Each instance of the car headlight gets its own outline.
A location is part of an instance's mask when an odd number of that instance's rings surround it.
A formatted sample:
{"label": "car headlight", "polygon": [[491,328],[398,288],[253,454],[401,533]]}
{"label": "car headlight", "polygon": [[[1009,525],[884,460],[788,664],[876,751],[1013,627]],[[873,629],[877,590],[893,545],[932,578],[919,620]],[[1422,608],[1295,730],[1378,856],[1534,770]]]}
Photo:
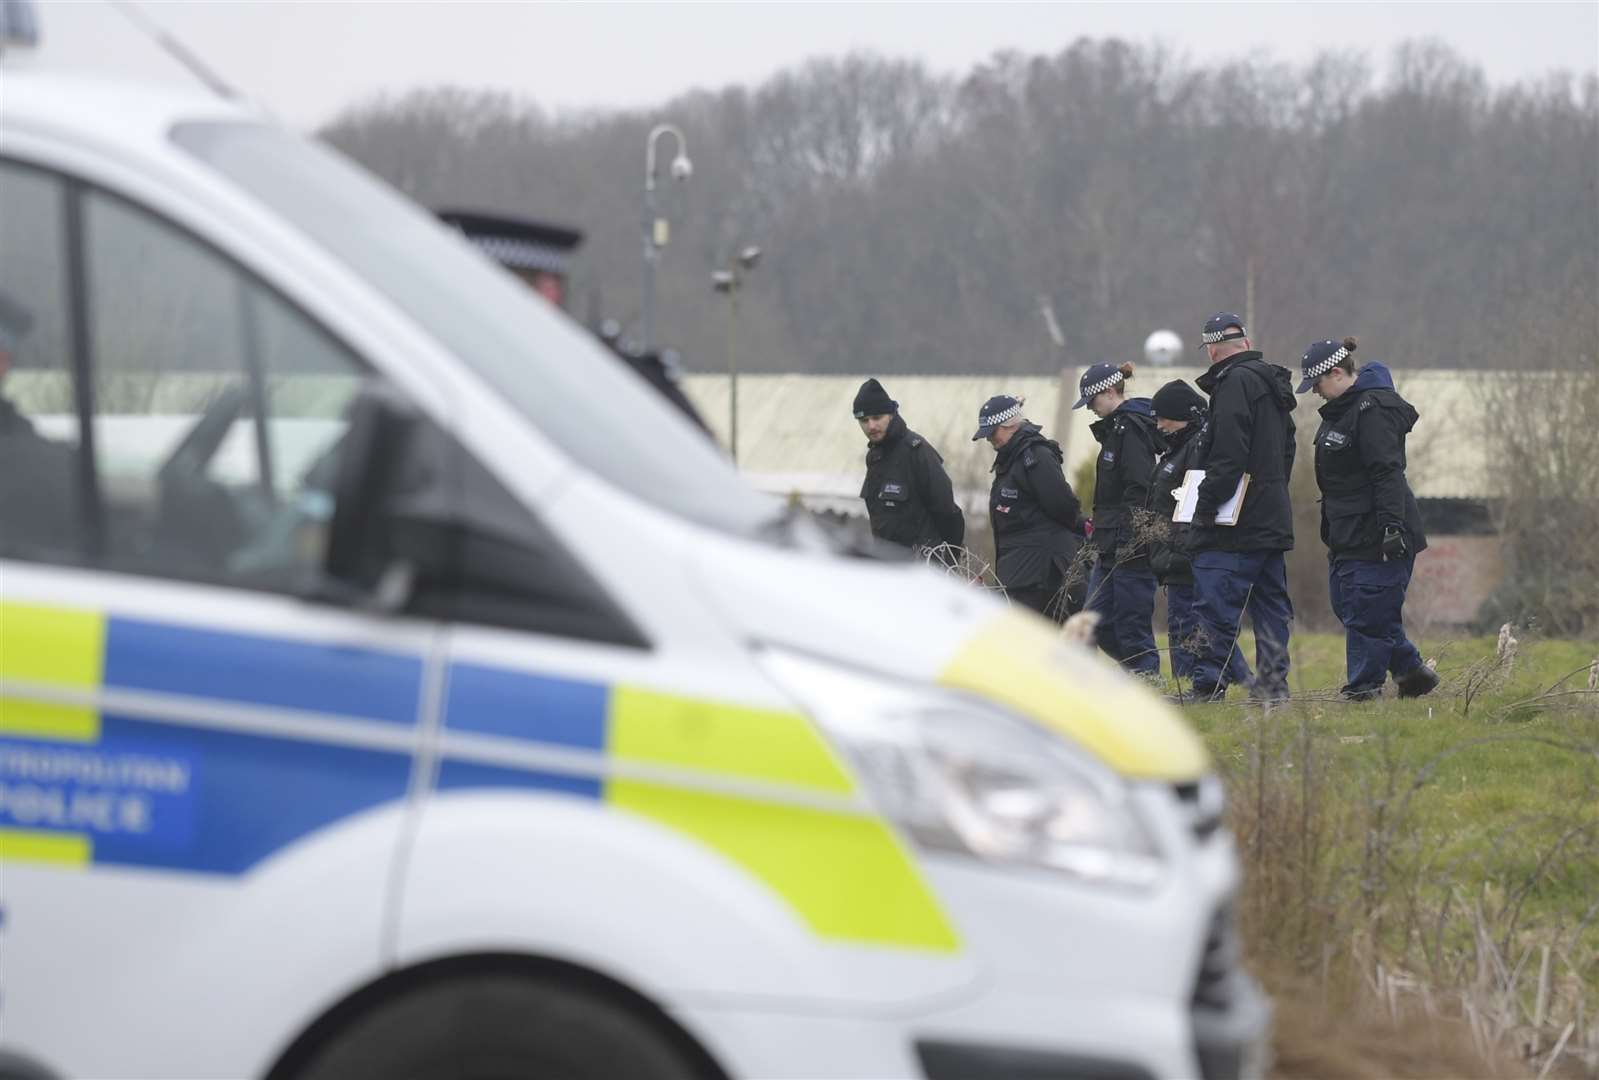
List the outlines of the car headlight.
{"label": "car headlight", "polygon": [[1139,814],[1126,781],[1067,742],[1004,709],[961,694],[895,682],[775,648],[761,652],[764,669],[805,707],[854,769],[875,806],[924,848],[968,854],[993,862],[1052,869],[1089,881],[1146,886],[1160,878],[1162,854]]}

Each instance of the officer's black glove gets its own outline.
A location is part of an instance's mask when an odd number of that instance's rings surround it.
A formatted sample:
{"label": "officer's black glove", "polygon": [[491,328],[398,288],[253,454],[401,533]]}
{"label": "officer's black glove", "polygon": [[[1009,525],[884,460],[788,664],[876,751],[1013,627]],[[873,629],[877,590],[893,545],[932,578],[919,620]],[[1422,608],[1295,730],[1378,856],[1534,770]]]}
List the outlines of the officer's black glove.
{"label": "officer's black glove", "polygon": [[1408,544],[1403,530],[1395,526],[1385,526],[1381,546],[1383,556],[1386,561],[1403,561],[1409,556]]}

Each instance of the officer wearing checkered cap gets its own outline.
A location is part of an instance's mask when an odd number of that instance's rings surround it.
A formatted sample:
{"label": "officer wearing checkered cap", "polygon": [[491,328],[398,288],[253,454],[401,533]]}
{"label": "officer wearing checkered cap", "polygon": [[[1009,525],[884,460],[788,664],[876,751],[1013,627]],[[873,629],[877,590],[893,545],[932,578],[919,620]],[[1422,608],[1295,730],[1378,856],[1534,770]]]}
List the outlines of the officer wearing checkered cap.
{"label": "officer wearing checkered cap", "polygon": [[[1271,702],[1288,698],[1289,642],[1294,611],[1287,589],[1285,554],[1294,544],[1289,484],[1295,455],[1293,379],[1285,368],[1267,363],[1253,344],[1243,320],[1231,312],[1218,312],[1204,323],[1200,343],[1212,366],[1196,383],[1210,397],[1205,427],[1195,452],[1194,467],[1205,470],[1190,535],[1195,593],[1194,614],[1202,644],[1197,650],[1193,676],[1193,695],[1203,701],[1224,694],[1230,680],[1230,661],[1247,613],[1256,635],[1256,696]],[[1217,525],[1217,511],[1234,496],[1246,476],[1249,481],[1235,525]]]}
{"label": "officer wearing checkered cap", "polygon": [[1418,420],[1418,412],[1396,392],[1390,370],[1378,362],[1355,366],[1356,338],[1313,342],[1302,355],[1300,393],[1313,391],[1326,402],[1320,408],[1321,423],[1315,438],[1315,474],[1321,494],[1321,536],[1329,555],[1329,591],[1331,606],[1346,629],[1346,683],[1341,693],[1351,701],[1378,699],[1390,673],[1402,698],[1428,694],[1440,682],[1403,631],[1402,610],[1416,555],[1427,547],[1417,502],[1406,480],[1406,437]]}
{"label": "officer wearing checkered cap", "polygon": [[82,533],[78,527],[80,460],[75,448],[42,435],[3,390],[17,355],[33,327],[35,318],[26,306],[0,292],[0,554],[17,554],[55,560],[76,553]]}
{"label": "officer wearing checkered cap", "polygon": [[1083,524],[1079,502],[1063,472],[1064,454],[1056,441],[1045,438],[1040,428],[1025,418],[1022,398],[1001,394],[989,398],[979,410],[979,422],[972,441],[986,440],[996,449],[990,499],[990,518],[996,553],[995,574],[1012,601],[1060,622],[1083,606],[1082,582],[1072,580],[1071,568],[1082,545]]}
{"label": "officer wearing checkered cap", "polygon": [[1157,585],[1148,560],[1147,527],[1142,527],[1150,477],[1165,442],[1157,429],[1152,404],[1148,398],[1128,398],[1124,387],[1135,371],[1132,364],[1097,363],[1087,368],[1079,380],[1080,397],[1073,409],[1088,407],[1100,418],[1090,428],[1101,449],[1097,457],[1091,543],[1097,554],[1087,587],[1087,608],[1099,614],[1095,635],[1101,649],[1133,673],[1158,676],[1161,660],[1153,638],[1152,621]]}
{"label": "officer wearing checkered cap", "polygon": [[868,442],[865,459],[866,475],[860,494],[865,503],[874,537],[916,551],[948,551],[944,546],[959,547],[964,539],[964,517],[954,498],[952,485],[938,452],[923,436],[909,429],[899,413],[899,407],[875,377],[864,381],[852,403],[852,412]]}
{"label": "officer wearing checkered cap", "polygon": [[[550,303],[564,309],[567,300],[568,280],[574,255],[583,240],[583,233],[571,228],[508,215],[462,210],[439,210],[438,219],[460,231],[480,252],[497,262]],[[620,327],[608,334],[607,325],[617,325],[611,319],[596,328],[601,339],[619,358],[708,436],[711,430],[683,392],[680,383],[680,365],[673,363],[672,350],[646,352],[627,347],[620,339]]]}
{"label": "officer wearing checkered cap", "polygon": [[557,306],[564,307],[567,296],[567,284],[573,255],[582,242],[583,234],[575,229],[507,215],[463,210],[441,210],[436,213],[441,220],[459,230],[478,249],[521,279],[535,291]]}

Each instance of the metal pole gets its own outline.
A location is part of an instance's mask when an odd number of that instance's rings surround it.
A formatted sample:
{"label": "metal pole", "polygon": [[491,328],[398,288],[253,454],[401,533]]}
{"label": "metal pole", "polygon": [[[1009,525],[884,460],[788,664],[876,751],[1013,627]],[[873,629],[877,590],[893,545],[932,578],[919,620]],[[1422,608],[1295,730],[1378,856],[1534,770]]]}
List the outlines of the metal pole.
{"label": "metal pole", "polygon": [[656,340],[656,265],[660,258],[660,250],[667,242],[663,222],[658,219],[655,195],[656,179],[656,148],[658,139],[664,135],[672,135],[677,141],[677,156],[672,165],[672,175],[679,180],[686,179],[691,170],[686,151],[686,140],[681,130],[671,124],[658,124],[648,134],[646,144],[646,163],[644,183],[644,273],[641,320],[642,349],[647,353],[654,351]]}
{"label": "metal pole", "polygon": [[739,295],[741,280],[736,272],[729,295],[730,301],[730,311],[728,345],[730,389],[730,453],[735,466],[738,459],[738,389],[736,353],[736,337]]}
{"label": "metal pole", "polygon": [[1258,346],[1261,339],[1256,326],[1255,313],[1255,257],[1253,253],[1246,258],[1245,307],[1245,323],[1252,340],[1252,344]]}

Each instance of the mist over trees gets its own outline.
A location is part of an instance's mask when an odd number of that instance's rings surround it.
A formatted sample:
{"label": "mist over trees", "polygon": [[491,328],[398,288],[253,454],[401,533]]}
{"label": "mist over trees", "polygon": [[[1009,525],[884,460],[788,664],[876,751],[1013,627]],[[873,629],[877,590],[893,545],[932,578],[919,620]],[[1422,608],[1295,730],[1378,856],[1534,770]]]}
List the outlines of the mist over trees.
{"label": "mist over trees", "polygon": [[[654,123],[668,119],[686,130],[695,176],[659,188],[673,231],[660,271],[660,339],[683,348],[691,369],[725,364],[727,301],[712,291],[709,272],[745,244],[760,244],[768,258],[749,276],[740,311],[739,359],[742,370],[897,373],[1038,373],[1101,359],[1136,357],[1150,330],[1171,327],[1190,340],[1212,310],[1244,310],[1253,284],[1254,332],[1272,358],[1291,365],[1310,339],[1356,333],[1372,356],[1400,366],[1495,367],[1594,366],[1599,275],[1599,78],[1561,76],[1499,88],[1448,48],[1424,41],[1400,46],[1380,81],[1362,55],[1326,53],[1301,66],[1265,60],[1202,67],[1158,47],[1082,39],[1054,56],[998,55],[958,79],[935,75],[920,64],[861,55],[810,62],[750,89],[693,92],[649,111],[557,116],[508,95],[439,87],[353,106],[318,134],[427,206],[502,210],[575,225],[586,232],[570,308],[580,320],[612,315],[632,327],[640,310],[644,137]],[[1576,319],[1581,356],[1533,350],[1526,329]],[[1040,300],[1051,302],[1068,340],[1065,356],[1049,342]]]}

